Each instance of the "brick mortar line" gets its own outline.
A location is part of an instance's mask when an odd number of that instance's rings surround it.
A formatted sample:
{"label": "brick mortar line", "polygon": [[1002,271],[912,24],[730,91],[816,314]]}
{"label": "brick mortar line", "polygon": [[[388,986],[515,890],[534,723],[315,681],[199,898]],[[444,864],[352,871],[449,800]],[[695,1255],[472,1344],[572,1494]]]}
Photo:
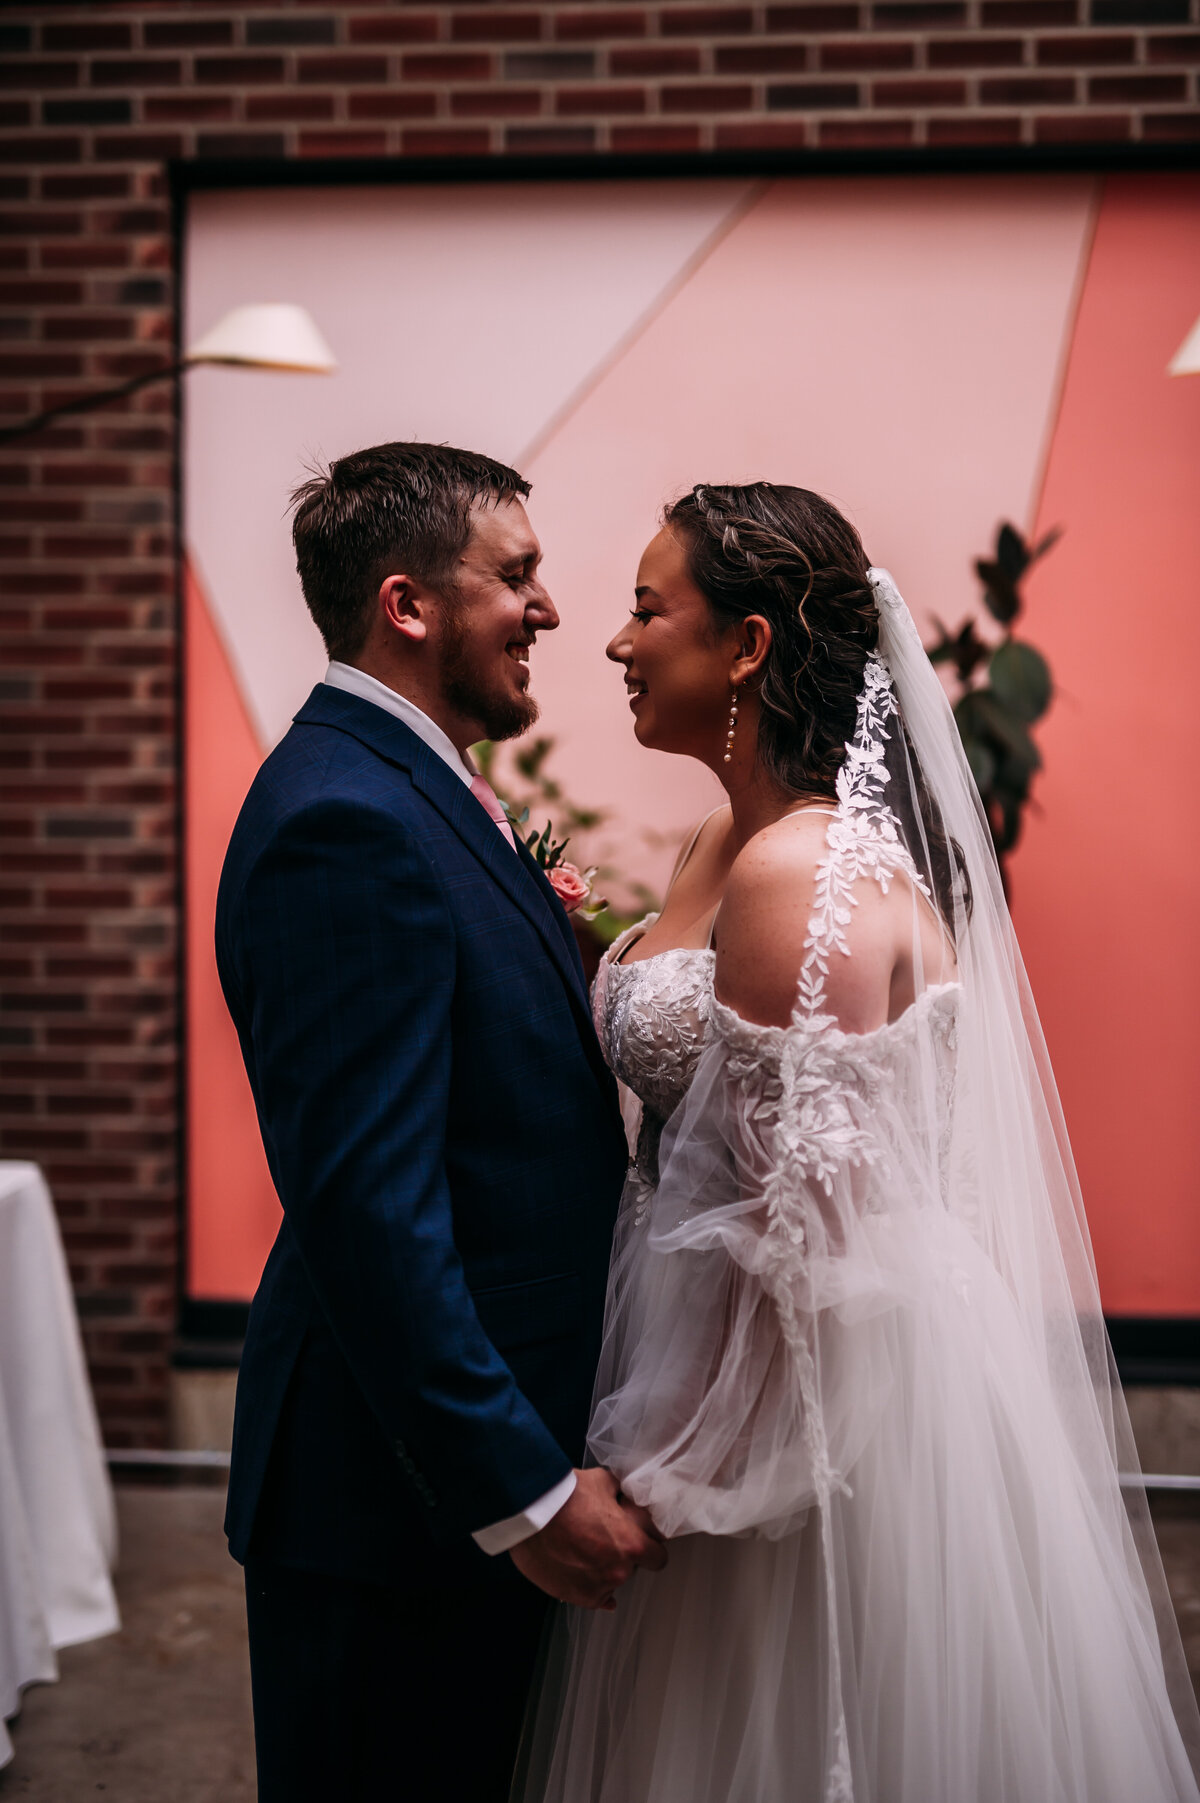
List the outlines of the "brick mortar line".
{"label": "brick mortar line", "polygon": [[[809,71],[756,72],[743,74],[715,73],[703,76],[640,80],[610,70],[607,82],[645,93],[648,98],[695,85],[731,89],[747,85],[810,85],[814,87],[857,87],[860,103],[837,111],[865,115],[874,110],[869,92],[878,82],[926,79],[978,84],[987,80],[1005,80],[1006,76],[992,68],[986,71],[958,68],[934,71],[902,69],[861,72],[840,81],[823,71],[816,81],[808,81]],[[321,120],[174,122],[170,135],[191,142],[192,154],[202,161],[194,143],[202,135],[222,136],[222,127],[248,123],[259,136],[307,136],[344,127],[341,135],[382,135],[419,127],[422,121],[346,117]],[[1105,112],[1115,105],[1139,108],[1178,106],[1183,96],[1127,100],[1089,96],[1081,84],[1092,79],[1121,79],[1122,68],[1112,65],[1101,65],[1086,71],[1062,71],[1057,77],[1046,70],[1046,80],[1073,78],[1077,98],[1071,103],[1078,109]],[[77,233],[45,233],[32,226],[28,235],[12,233],[0,238],[0,243],[69,243],[75,238],[114,236],[112,229],[95,217]],[[88,272],[76,278],[65,268],[58,278],[115,282],[141,271],[168,282],[171,271],[148,264],[132,264]],[[439,106],[446,106],[456,97],[466,97],[477,91],[473,84],[453,87],[422,83],[415,92],[432,95]],[[563,83],[526,81],[513,77],[500,86],[536,89],[544,101],[552,101],[563,89]],[[114,234],[147,252],[158,248],[162,234],[146,231],[125,233]],[[53,208],[64,218],[80,212],[80,203],[52,198],[36,204],[38,212]],[[1199,65],[1184,65],[1157,70],[1156,74],[1181,76],[1186,84],[1194,81]],[[123,160],[129,165],[152,166],[153,158],[135,155],[125,159],[109,154],[102,163],[113,167]],[[105,128],[106,148],[120,149],[120,135],[112,128]],[[2,201],[0,211],[17,214],[28,202]],[[60,171],[62,164],[28,165],[33,170]],[[438,113],[429,118],[462,120],[462,114]],[[93,202],[97,212],[113,211],[113,203]],[[20,280],[20,272],[0,272],[0,279]],[[596,109],[596,117],[620,116],[601,106]],[[111,308],[136,307],[137,303],[109,302]],[[71,306],[79,303],[47,302],[38,306]],[[1004,101],[977,101],[982,106],[1006,105]],[[496,113],[489,122],[504,123],[505,115]],[[480,112],[480,123],[489,120],[488,113]],[[1024,79],[1026,66],[1021,65],[1022,74],[1012,79]],[[1047,100],[1052,107],[1063,103]],[[137,127],[126,128],[134,136]]]}
{"label": "brick mortar line", "polygon": [[[393,64],[407,56],[438,53],[491,55],[506,45],[518,51],[530,44],[564,54],[602,53],[610,45],[674,44],[683,47],[760,42],[819,50],[831,44],[868,45],[875,39],[925,46],[944,42],[989,44],[1019,39],[1028,49],[1049,41],[1068,41],[1076,33],[1083,62],[1089,41],[1127,35],[1143,50],[1150,39],[1190,36],[1195,20],[1157,24],[1129,22],[1081,27],[996,23],[931,29],[896,23],[855,33],[846,29],[775,31],[764,23],[743,32],[640,33],[624,37],[512,37],[415,39],[392,43],[347,42],[328,46],[251,46],[244,56],[234,54],[234,46],[188,47],[142,59],[181,70],[181,81],[161,84],[140,80],[127,84],[95,81],[95,73],[131,60],[130,54],[81,51],[6,52],[14,68],[24,56],[37,63],[82,70],[90,80],[55,87],[49,98],[103,98],[148,93],[176,94],[189,86],[220,93],[226,84],[196,78],[198,62],[255,58],[283,63],[282,75],[258,81],[231,81],[227,87],[241,90],[292,87],[318,89],[325,84],[298,81],[298,70],[325,60],[357,56]],[[647,8],[642,15],[650,26],[674,16],[670,7]],[[553,8],[540,13],[542,23],[551,23],[559,14]],[[3,91],[16,100],[28,92],[14,85]],[[455,16],[444,9],[432,15],[441,23]],[[380,19],[397,17],[394,12],[380,12]]]}
{"label": "brick mortar line", "polygon": [[[391,132],[419,123],[419,119],[351,118],[347,112],[328,119],[260,121],[236,117],[223,121],[172,122],[172,131],[157,134],[181,138],[184,150],[199,158],[196,142],[200,136],[226,136],[231,126],[250,126],[252,134],[264,137],[293,136],[344,127],[345,133]],[[748,82],[784,84],[809,77],[809,71],[784,71],[738,74],[716,72],[677,77],[677,81],[633,78],[618,71],[610,71],[605,79],[633,90],[640,86],[646,93],[703,82],[710,87],[736,87]],[[861,72],[841,83],[823,74],[812,86],[856,86],[863,96],[874,82],[917,78],[975,83],[1006,78],[994,69],[957,68],[944,70],[902,69]],[[1113,65],[1101,65],[1088,71],[1070,71],[1077,85],[1077,106],[1103,111],[1115,102],[1089,97],[1079,84],[1091,79],[1120,79],[1123,70]],[[39,242],[55,238],[69,245],[72,239],[89,236],[112,237],[113,231],[95,220],[76,233],[49,234],[32,226],[28,234],[5,234],[3,241]],[[102,166],[153,166],[156,159],[135,152],[122,158],[119,133],[106,127],[105,156],[92,158]],[[475,93],[475,86],[449,87],[422,83],[414,92],[432,95],[437,106],[445,106],[453,96]],[[536,87],[543,96],[553,97],[563,91],[563,83],[524,81],[514,77],[504,84],[512,88]],[[79,211],[79,204],[52,197],[36,204],[39,211],[56,208],[63,218]],[[115,234],[150,250],[157,244],[160,235],[146,231]],[[1165,69],[1154,66],[1155,73],[1193,80],[1200,65],[1185,64]],[[119,280],[123,269],[151,267],[147,265],[127,265],[91,272],[97,280]],[[52,161],[25,165],[31,173],[59,173],[65,165]],[[11,200],[0,202],[2,211],[17,212],[29,202]],[[1124,103],[1138,106],[1160,104],[1153,100],[1140,100]],[[166,281],[170,271],[156,268],[152,272]],[[1017,80],[1027,75],[1028,65],[1013,65],[1022,71]],[[1146,69],[1148,65],[1127,64],[1125,69]],[[69,271],[63,270],[62,279],[71,279]],[[131,137],[139,129],[130,125]],[[1065,79],[1068,72],[1064,70],[1058,79]],[[453,116],[439,113],[430,117]],[[860,110],[869,110],[869,101]],[[1045,79],[1055,79],[1048,71]],[[1172,104],[1166,97],[1161,104]]]}
{"label": "brick mortar line", "polygon": [[[1055,64],[1036,64],[1036,50],[1042,42],[1063,42],[1062,31],[996,27],[970,34],[960,31],[942,34],[899,27],[878,40],[873,32],[856,39],[837,32],[817,36],[800,32],[750,31],[744,33],[607,35],[594,40],[505,38],[444,40],[421,40],[372,51],[372,55],[389,66],[383,74],[354,80],[300,81],[295,60],[285,57],[283,73],[263,80],[200,80],[187,56],[174,61],[183,65],[180,82],[82,83],[56,87],[4,88],[7,99],[52,102],[62,99],[209,97],[294,90],[301,94],[366,88],[375,83],[421,78],[406,77],[400,66],[405,58],[446,55],[501,57],[505,55],[605,55],[615,50],[673,47],[703,51],[756,45],[784,50],[802,49],[816,54],[833,47],[865,49],[875,41],[905,45],[923,53],[941,43],[989,45],[1019,41],[1025,53],[1034,53],[1036,66],[1052,68]],[[1130,38],[1135,60],[1148,55],[1150,38],[1183,39],[1193,34],[1189,24],[1157,27],[1128,25],[1097,30],[1079,40],[1079,55],[1063,66],[1079,67],[1093,61],[1087,54],[1090,39]],[[63,66],[76,66],[78,57],[63,58]],[[37,129],[66,129],[40,121]]]}
{"label": "brick mortar line", "polygon": [[[361,45],[363,41],[339,34],[354,20],[397,17],[392,8],[367,4],[356,6],[332,3],[322,12],[290,13],[281,9],[263,10],[239,5],[234,0],[214,22],[232,27],[233,36],[228,44],[166,46],[147,43],[144,29],[177,20],[178,14],[170,6],[160,5],[150,18],[142,7],[107,12],[104,24],[128,27],[132,37],[128,49],[90,47],[68,50],[40,42],[41,37],[66,25],[87,27],[96,23],[94,7],[64,7],[48,19],[41,8],[33,7],[11,12],[7,17],[30,28],[32,39],[29,53],[42,57],[91,55],[118,59],[139,53],[149,56],[228,53],[237,48],[255,54],[314,53]],[[272,23],[291,17],[302,19],[331,19],[336,34],[330,43],[250,44],[245,29],[256,22]],[[943,27],[946,32],[1002,30],[1005,26],[984,20],[979,0],[967,0],[964,22]],[[1078,7],[1075,21],[1024,28],[1028,29],[1085,33],[1111,31],[1115,27],[1085,18]],[[416,16],[432,16],[448,21],[466,12],[486,14],[487,9],[476,5],[457,6],[442,4],[413,9]],[[574,0],[561,5],[522,5],[516,0],[510,10],[537,13],[551,21],[561,13],[577,14],[585,10]],[[898,29],[887,16],[872,18],[868,7],[859,7],[857,26],[836,28],[868,32]],[[645,8],[648,15],[699,10],[692,1],[677,8],[661,4]],[[1196,22],[1200,12],[1194,2],[1188,24]],[[1180,22],[1173,21],[1153,29],[1175,29]],[[746,9],[763,15],[768,8],[760,5]],[[614,10],[621,10],[621,0],[614,0]],[[820,28],[820,35],[834,28]]]}

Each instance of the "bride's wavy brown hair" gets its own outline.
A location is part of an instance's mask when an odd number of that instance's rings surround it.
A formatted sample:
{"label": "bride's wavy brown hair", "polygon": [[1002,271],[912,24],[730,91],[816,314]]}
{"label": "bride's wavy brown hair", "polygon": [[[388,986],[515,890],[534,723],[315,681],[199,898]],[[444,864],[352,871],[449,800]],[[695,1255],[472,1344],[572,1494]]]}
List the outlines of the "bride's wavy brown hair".
{"label": "bride's wavy brown hair", "polygon": [[832,797],[847,741],[853,737],[866,660],[878,642],[878,610],[868,577],[869,563],[856,529],[827,501],[809,490],[761,482],[742,486],[698,485],[666,510],[663,523],[683,541],[692,579],[706,598],[720,627],[759,613],[770,622],[773,641],[760,677],[759,756],[773,778],[791,795]]}
{"label": "bride's wavy brown hair", "polygon": [[[836,798],[835,782],[855,730],[867,658],[878,646],[879,614],[869,577],[870,564],[856,529],[824,497],[804,489],[761,482],[742,486],[700,484],[665,510],[662,523],[676,533],[685,548],[690,576],[708,602],[718,628],[758,614],[771,623],[772,643],[759,680],[759,758],[780,787],[795,797]],[[897,781],[890,798],[898,810],[902,832],[948,926],[972,908],[961,848],[946,836],[902,723],[886,758]]]}

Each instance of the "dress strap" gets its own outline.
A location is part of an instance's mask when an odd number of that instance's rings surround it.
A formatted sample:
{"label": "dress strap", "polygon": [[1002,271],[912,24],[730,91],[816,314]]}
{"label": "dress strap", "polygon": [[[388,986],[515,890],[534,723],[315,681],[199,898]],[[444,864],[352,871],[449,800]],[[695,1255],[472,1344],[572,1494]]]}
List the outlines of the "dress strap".
{"label": "dress strap", "polygon": [[729,804],[723,802],[713,809],[697,824],[678,855],[668,885],[666,895],[668,898],[676,882],[686,866],[706,825]]}

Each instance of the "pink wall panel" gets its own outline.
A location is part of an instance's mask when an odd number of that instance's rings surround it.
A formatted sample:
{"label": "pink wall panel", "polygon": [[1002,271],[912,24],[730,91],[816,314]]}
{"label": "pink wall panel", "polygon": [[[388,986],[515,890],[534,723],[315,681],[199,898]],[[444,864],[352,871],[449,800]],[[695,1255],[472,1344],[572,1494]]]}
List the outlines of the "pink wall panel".
{"label": "pink wall panel", "polygon": [[1047,766],[1037,791],[1040,808],[1014,866],[1015,913],[1074,1140],[1107,1310],[1116,1313],[1200,1313],[1200,712],[1192,679],[1200,666],[1200,378],[1168,379],[1166,365],[1200,310],[1200,176],[1115,177],[1106,182],[1038,514],[1038,530],[1062,524],[1066,535],[1031,581],[1027,636],[1047,650],[1061,693],[1040,735]]}
{"label": "pink wall panel", "polygon": [[[858,524],[871,555],[891,569],[923,625],[932,611],[956,620],[978,596],[970,559],[988,545],[999,518],[1026,519],[1034,503],[1097,190],[1092,178],[773,181],[540,450],[527,471],[535,484],[530,508],[546,548],[545,574],[564,623],[535,653],[536,688],[571,791],[614,810],[623,838],[621,862],[659,884],[666,879],[682,829],[720,798],[715,779],[697,764],[642,751],[633,739],[620,673],[604,665],[603,648],[630,605],[637,561],[663,502],[695,482],[769,479],[811,487],[833,498]],[[658,833],[663,849],[648,851],[647,837]]]}
{"label": "pink wall panel", "polygon": [[191,197],[183,300],[189,341],[240,302],[281,298],[303,304],[319,324],[339,364],[335,375],[316,377],[200,366],[188,376],[184,481],[188,539],[251,720],[266,747],[281,738],[297,705],[325,668],[320,641],[298,595],[287,498],[313,462],[398,437],[454,443],[518,463],[644,315],[676,283],[753,188],[747,181],[506,183],[219,191]]}

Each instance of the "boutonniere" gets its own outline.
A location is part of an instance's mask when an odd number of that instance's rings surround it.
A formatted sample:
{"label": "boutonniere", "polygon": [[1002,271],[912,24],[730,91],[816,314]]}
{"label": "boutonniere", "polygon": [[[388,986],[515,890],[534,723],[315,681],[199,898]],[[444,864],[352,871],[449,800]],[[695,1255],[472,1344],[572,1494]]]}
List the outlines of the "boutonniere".
{"label": "boutonniere", "polygon": [[557,842],[553,839],[552,824],[549,820],[541,831],[526,832],[529,820],[529,808],[524,808],[519,814],[506,805],[506,812],[515,835],[520,837],[551,885],[567,913],[579,912],[582,919],[593,920],[608,906],[606,900],[594,897],[594,884],[599,869],[596,865],[583,870],[564,856],[570,839]]}

